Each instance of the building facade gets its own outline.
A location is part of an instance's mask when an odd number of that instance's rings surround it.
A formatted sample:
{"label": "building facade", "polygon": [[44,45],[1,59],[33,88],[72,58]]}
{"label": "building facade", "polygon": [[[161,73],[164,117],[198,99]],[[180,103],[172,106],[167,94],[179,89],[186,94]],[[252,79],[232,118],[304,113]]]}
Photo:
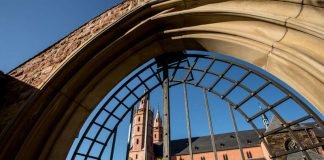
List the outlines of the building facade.
{"label": "building facade", "polygon": [[[149,104],[149,98],[146,96],[141,99],[140,104],[134,115],[133,124],[131,146],[129,153],[129,160],[145,160],[145,156],[147,156],[146,160],[157,160],[162,159],[163,153],[163,126],[159,111],[158,110],[153,121],[153,112]],[[220,134],[214,135],[217,157],[218,160],[240,160],[244,154],[244,159],[255,160],[270,160],[269,153],[264,144],[260,140],[257,134],[254,130],[239,131],[238,133],[243,152],[241,152],[238,146],[237,138],[234,132]],[[264,137],[270,149],[273,154],[279,154],[284,151],[288,151],[296,149],[297,145],[287,130],[279,131]],[[304,146],[318,143],[323,141],[324,133],[319,127],[313,126],[316,124],[310,123],[292,127],[294,133]],[[210,136],[203,136],[201,137],[192,137],[192,144],[193,160],[215,160]],[[188,140],[186,139],[171,140],[171,160],[190,160],[190,156],[188,146]],[[283,125],[275,117],[269,122],[267,117],[264,115],[262,116],[265,129],[258,130],[263,133],[269,133]],[[323,145],[315,149],[307,151],[311,158],[315,160],[319,160],[324,159],[323,154],[324,156]],[[299,152],[287,156],[283,156],[274,159],[283,160],[300,160],[304,159],[303,154]]]}

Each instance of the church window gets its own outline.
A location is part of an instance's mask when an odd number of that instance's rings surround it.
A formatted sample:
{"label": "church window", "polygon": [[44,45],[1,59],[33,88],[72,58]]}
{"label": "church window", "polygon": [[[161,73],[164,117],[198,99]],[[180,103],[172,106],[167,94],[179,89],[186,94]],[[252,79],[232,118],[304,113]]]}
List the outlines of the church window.
{"label": "church window", "polygon": [[228,155],[227,154],[223,154],[223,160],[228,160]]}
{"label": "church window", "polygon": [[139,132],[140,131],[140,127],[137,127],[137,131]]}
{"label": "church window", "polygon": [[252,154],[249,150],[247,153],[246,151],[247,157],[248,159],[252,158]]}
{"label": "church window", "polygon": [[140,143],[139,142],[139,139],[136,139],[136,144]]}
{"label": "church window", "polygon": [[138,117],[138,122],[140,122],[140,117]]}
{"label": "church window", "polygon": [[289,139],[286,140],[285,145],[285,149],[288,151],[293,150],[297,150],[298,148],[298,147],[297,143],[293,140],[289,138]]}
{"label": "church window", "polygon": [[136,154],[135,158],[136,156],[136,159],[138,159],[138,155]]}
{"label": "church window", "polygon": [[154,138],[156,138],[156,134],[154,134]]}

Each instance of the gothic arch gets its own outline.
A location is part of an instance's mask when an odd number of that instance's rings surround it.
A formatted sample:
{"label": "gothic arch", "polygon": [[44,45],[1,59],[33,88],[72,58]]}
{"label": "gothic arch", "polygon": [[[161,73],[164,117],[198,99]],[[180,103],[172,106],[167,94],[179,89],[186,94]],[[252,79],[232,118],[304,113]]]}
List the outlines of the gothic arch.
{"label": "gothic arch", "polygon": [[42,159],[64,159],[74,138],[77,134],[85,120],[93,109],[111,88],[132,71],[148,60],[165,53],[187,50],[202,50],[226,54],[263,68],[291,86],[307,99],[318,109],[322,112],[324,111],[324,84],[323,48],[324,40],[324,9],[320,1],[252,1],[220,1],[202,0],[198,1],[190,0],[169,0],[167,1],[154,1],[148,2],[134,9],[117,21],[103,29],[89,40],[77,47],[46,77],[36,87],[40,90],[31,96],[4,137],[6,138],[0,157],[11,157],[17,153],[17,159],[34,159],[38,157]]}

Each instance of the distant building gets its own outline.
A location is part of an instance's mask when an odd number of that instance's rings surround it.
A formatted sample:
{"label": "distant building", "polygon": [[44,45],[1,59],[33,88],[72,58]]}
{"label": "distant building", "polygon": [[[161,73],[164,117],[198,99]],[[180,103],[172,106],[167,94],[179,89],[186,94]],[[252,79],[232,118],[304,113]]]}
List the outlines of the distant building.
{"label": "distant building", "polygon": [[[139,108],[136,111],[134,116],[132,134],[132,142],[129,154],[129,159],[134,160],[144,160],[145,150],[147,154],[147,160],[162,159],[163,153],[163,131],[162,120],[158,110],[153,122],[153,112],[150,107],[148,97],[146,96],[141,99]],[[259,140],[258,136],[254,130],[248,130],[246,131],[240,131],[239,133],[241,145],[244,153],[245,159],[256,160],[269,160],[269,154],[263,143]],[[241,159],[241,153],[236,140],[235,133],[233,132],[214,135],[216,146],[218,160],[237,160]],[[314,126],[314,123],[291,127],[299,140],[305,145],[313,144],[323,141],[324,133],[319,127]],[[292,150],[297,146],[287,130],[285,130],[272,134],[266,137],[266,139],[272,152],[278,154],[282,151]],[[192,137],[193,160],[214,160],[214,156],[210,136],[205,136],[201,137]],[[171,160],[190,160],[187,139],[171,140]],[[280,122],[277,118],[273,118],[269,124],[266,116],[262,116],[266,129],[258,130],[263,133],[268,133],[281,126]],[[310,150],[308,152],[312,159],[317,160],[324,159],[322,155],[324,155],[323,147],[321,146],[316,149]],[[279,160],[294,160],[303,159],[302,153],[298,152],[287,156],[283,156],[277,159]],[[146,121],[146,115],[148,115],[148,121]],[[146,139],[147,144],[145,149],[145,141]],[[145,132],[147,132],[147,137],[145,138]],[[146,127],[146,122],[148,123],[147,128]]]}

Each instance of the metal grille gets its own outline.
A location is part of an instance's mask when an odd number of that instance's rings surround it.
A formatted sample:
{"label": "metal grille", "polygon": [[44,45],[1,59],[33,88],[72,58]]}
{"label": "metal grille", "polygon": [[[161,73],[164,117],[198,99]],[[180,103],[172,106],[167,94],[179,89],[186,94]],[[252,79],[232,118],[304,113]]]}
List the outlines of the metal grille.
{"label": "metal grille", "polygon": [[[307,150],[323,146],[324,142],[320,142],[309,145],[302,144],[299,139],[295,134],[293,128],[297,125],[309,121],[315,122],[318,128],[323,129],[323,123],[320,117],[308,106],[299,98],[284,86],[274,80],[269,76],[255,69],[241,63],[208,55],[196,54],[167,54],[151,61],[139,70],[127,77],[109,97],[101,106],[95,110],[92,117],[88,119],[88,124],[80,134],[79,138],[74,144],[70,151],[72,159],[114,159],[114,152],[117,132],[119,126],[126,116],[130,116],[130,121],[126,123],[132,124],[134,111],[135,107],[143,97],[150,93],[157,88],[162,87],[164,79],[167,78],[169,88],[180,85],[184,85],[184,94],[187,101],[187,85],[194,86],[202,89],[202,94],[205,95],[207,118],[208,116],[212,144],[215,144],[212,134],[214,135],[210,117],[207,94],[213,94],[219,97],[224,101],[227,102],[236,134],[238,134],[236,126],[235,117],[233,111],[240,113],[252,127],[268,150],[271,158],[274,158],[297,152],[302,152],[306,159],[310,159]],[[270,150],[269,143],[266,139],[267,136],[282,132],[283,131],[288,132],[292,140],[296,142],[298,147],[293,150],[276,152]],[[280,112],[279,108],[288,101],[297,105],[305,114],[296,119],[290,120],[285,119],[286,115]],[[261,128],[256,124],[262,121],[262,116],[271,114],[276,117],[282,125],[268,132],[261,132]],[[190,149],[192,149],[191,144],[190,125],[189,116],[187,116],[188,136]],[[252,107],[248,105],[250,101],[258,101],[260,104],[260,108]],[[267,90],[275,90],[279,94],[275,96],[269,95]],[[243,159],[245,158],[240,143],[239,135],[237,140]],[[125,159],[127,159],[130,146],[130,142],[127,144]],[[233,97],[232,94],[236,92],[241,93],[240,97]],[[105,152],[110,152],[109,157],[105,157]],[[247,83],[256,79],[256,83]],[[186,106],[187,115],[189,112],[188,107]],[[215,146],[213,146],[213,151],[216,152]],[[143,93],[143,88],[148,91]],[[216,153],[214,158],[217,159]],[[164,73],[168,73],[167,77]],[[193,151],[190,151],[191,156]]]}

